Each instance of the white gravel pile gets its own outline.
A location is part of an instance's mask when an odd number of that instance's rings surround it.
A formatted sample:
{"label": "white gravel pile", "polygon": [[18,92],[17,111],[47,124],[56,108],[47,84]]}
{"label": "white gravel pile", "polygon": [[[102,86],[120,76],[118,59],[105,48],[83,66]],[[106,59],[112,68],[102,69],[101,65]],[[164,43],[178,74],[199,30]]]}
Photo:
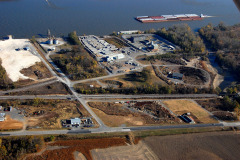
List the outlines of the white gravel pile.
{"label": "white gravel pile", "polygon": [[[32,46],[28,39],[9,39],[11,40],[0,41],[0,58],[2,62],[2,65],[5,69],[7,73],[9,78],[14,82],[15,82],[21,79],[29,79],[29,77],[25,76],[21,73],[19,72],[24,68],[28,68],[33,65],[37,62],[41,62],[41,61],[37,56],[33,55],[30,51],[24,50],[22,48],[29,47],[31,48]],[[15,50],[19,48],[21,50],[17,51]]]}

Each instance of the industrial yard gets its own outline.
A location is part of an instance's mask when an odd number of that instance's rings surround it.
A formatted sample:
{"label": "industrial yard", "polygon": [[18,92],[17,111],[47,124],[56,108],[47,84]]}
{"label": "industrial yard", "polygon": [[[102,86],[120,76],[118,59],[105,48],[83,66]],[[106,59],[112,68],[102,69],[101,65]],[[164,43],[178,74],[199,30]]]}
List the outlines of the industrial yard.
{"label": "industrial yard", "polygon": [[[136,51],[133,48],[124,46],[125,45],[121,44],[121,48],[117,48],[114,44],[118,45],[119,47],[119,43],[124,43],[119,40],[117,41],[115,37],[115,39],[110,37],[102,38],[92,35],[88,36],[81,36],[79,37],[82,43],[85,47],[99,63],[107,69],[109,73],[114,74],[119,73],[123,73],[135,70],[141,70],[142,68],[138,63],[138,62],[133,59],[129,56],[131,52]],[[110,43],[106,42],[110,40]]]}
{"label": "industrial yard", "polygon": [[26,76],[20,72],[23,68],[28,68],[36,64],[36,62],[41,62],[40,58],[36,56],[36,52],[34,48],[28,39],[13,39],[10,35],[9,39],[3,40],[0,41],[0,56],[2,63],[2,65],[5,69],[7,73],[9,78],[14,82],[21,80],[31,79],[33,79],[27,76]]}
{"label": "industrial yard", "polygon": [[[146,53],[149,55],[154,54],[163,54],[167,52],[172,52],[178,48],[180,48],[179,47],[164,39],[157,35],[151,34],[126,34],[122,35],[123,40],[124,39],[131,45],[140,50]],[[146,52],[151,52],[149,53]]]}
{"label": "industrial yard", "polygon": [[182,123],[180,119],[179,119],[160,103],[156,101],[143,101],[139,102],[135,101],[123,101],[119,102],[112,103],[100,102],[89,102],[89,105],[96,114],[102,119],[105,124],[112,127],[125,126],[138,126],[153,125],[162,124],[160,125],[167,124],[177,124]]}
{"label": "industrial yard", "polygon": [[[28,129],[26,130],[33,129],[56,129],[76,127],[92,127],[94,122],[89,118],[84,117],[90,117],[90,114],[85,110],[83,106],[78,103],[74,101],[66,100],[53,100],[36,99],[32,100],[22,100],[20,101],[16,100],[9,102],[1,100],[0,104],[5,107],[2,108],[7,108],[10,104],[13,110],[8,111],[0,110],[1,112],[6,114],[6,119],[0,123],[0,128],[4,130],[11,129]],[[80,119],[78,118],[85,119],[90,119],[91,124],[89,120],[88,123],[83,122],[84,125],[80,125],[76,126],[76,124],[68,126],[62,123],[67,119]]]}

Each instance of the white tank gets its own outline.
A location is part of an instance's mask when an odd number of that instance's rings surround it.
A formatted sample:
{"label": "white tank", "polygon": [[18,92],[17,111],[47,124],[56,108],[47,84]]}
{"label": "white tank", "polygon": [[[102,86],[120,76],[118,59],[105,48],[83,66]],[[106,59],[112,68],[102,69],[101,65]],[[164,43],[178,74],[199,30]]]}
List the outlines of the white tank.
{"label": "white tank", "polygon": [[53,44],[53,39],[49,39],[48,42],[48,44]]}
{"label": "white tank", "polygon": [[53,42],[53,44],[58,44],[60,42],[56,39],[54,39]]}

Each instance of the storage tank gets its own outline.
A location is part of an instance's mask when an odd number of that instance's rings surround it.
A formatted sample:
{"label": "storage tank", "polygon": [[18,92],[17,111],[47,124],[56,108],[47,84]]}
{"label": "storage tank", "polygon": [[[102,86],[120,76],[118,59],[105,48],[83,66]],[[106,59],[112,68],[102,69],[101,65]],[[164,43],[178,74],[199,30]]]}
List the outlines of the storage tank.
{"label": "storage tank", "polygon": [[47,42],[49,43],[47,44],[53,44],[53,39],[49,39]]}
{"label": "storage tank", "polygon": [[56,39],[54,39],[53,42],[53,44],[58,44],[60,42]]}

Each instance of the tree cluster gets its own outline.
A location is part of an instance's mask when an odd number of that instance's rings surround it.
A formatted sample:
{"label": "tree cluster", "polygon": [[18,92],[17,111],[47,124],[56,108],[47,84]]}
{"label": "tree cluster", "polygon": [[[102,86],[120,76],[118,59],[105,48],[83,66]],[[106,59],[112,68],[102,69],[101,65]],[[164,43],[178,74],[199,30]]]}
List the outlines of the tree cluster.
{"label": "tree cluster", "polygon": [[205,52],[205,46],[200,36],[196,35],[187,24],[181,24],[179,25],[175,25],[172,27],[167,28],[169,29],[163,28],[157,30],[156,34],[170,41],[175,44],[179,45],[181,48],[180,52],[191,53],[196,53],[194,52],[201,53]]}
{"label": "tree cluster", "polygon": [[145,68],[140,72],[135,72],[131,74],[127,74],[126,77],[127,75],[126,79],[130,81],[131,81],[145,82],[150,78],[151,74],[150,76],[150,70]]}
{"label": "tree cluster", "polygon": [[19,159],[24,155],[28,153],[32,153],[36,152],[43,147],[44,143],[44,141],[43,137],[25,136],[27,137],[17,137],[5,138],[1,139],[0,137],[0,160],[10,160]]}
{"label": "tree cluster", "polygon": [[0,89],[5,89],[14,88],[14,86],[10,79],[8,77],[6,71],[2,66],[1,63],[2,63],[0,59]]}
{"label": "tree cluster", "polygon": [[239,36],[240,38],[239,28],[240,30],[240,24],[232,26],[227,26],[223,23],[222,22],[215,26],[215,27],[211,24],[209,24],[199,29],[199,33],[209,44],[211,48],[217,51],[217,50],[232,51],[240,51],[240,44],[239,46],[240,41]]}
{"label": "tree cluster", "polygon": [[77,31],[72,31],[74,32],[70,32],[68,35],[69,42],[74,45],[80,45],[81,44],[76,32]]}
{"label": "tree cluster", "polygon": [[157,55],[147,56],[145,59],[149,61],[158,60],[160,60],[176,64],[182,65],[186,65],[186,63],[181,59],[181,55],[179,54],[165,53],[167,54]]}
{"label": "tree cluster", "polygon": [[232,26],[227,26],[223,23],[219,23],[218,25],[214,27],[211,23],[206,26],[205,26],[198,30],[200,34],[205,40],[208,44],[213,50],[217,51],[216,58],[217,62],[222,66],[226,67],[232,70],[237,76],[238,77],[240,77],[240,31],[239,33],[240,28],[240,24]]}
{"label": "tree cluster", "polygon": [[75,80],[90,78],[106,75],[106,71],[102,68],[99,67],[97,62],[94,58],[90,56],[88,52],[81,47],[83,46],[75,46],[71,52],[68,52],[64,54],[59,54],[51,56],[51,57],[54,62],[64,73],[68,75],[70,79]]}
{"label": "tree cluster", "polygon": [[118,89],[110,87],[106,88],[96,88],[98,87],[92,88],[88,88],[78,87],[76,86],[75,88],[78,93],[85,94],[106,94],[110,93],[125,94],[197,94],[210,93],[214,93],[215,91],[211,88],[197,88],[193,87],[175,86],[171,86],[153,85],[143,85],[141,86],[132,87],[124,88],[118,88]]}

